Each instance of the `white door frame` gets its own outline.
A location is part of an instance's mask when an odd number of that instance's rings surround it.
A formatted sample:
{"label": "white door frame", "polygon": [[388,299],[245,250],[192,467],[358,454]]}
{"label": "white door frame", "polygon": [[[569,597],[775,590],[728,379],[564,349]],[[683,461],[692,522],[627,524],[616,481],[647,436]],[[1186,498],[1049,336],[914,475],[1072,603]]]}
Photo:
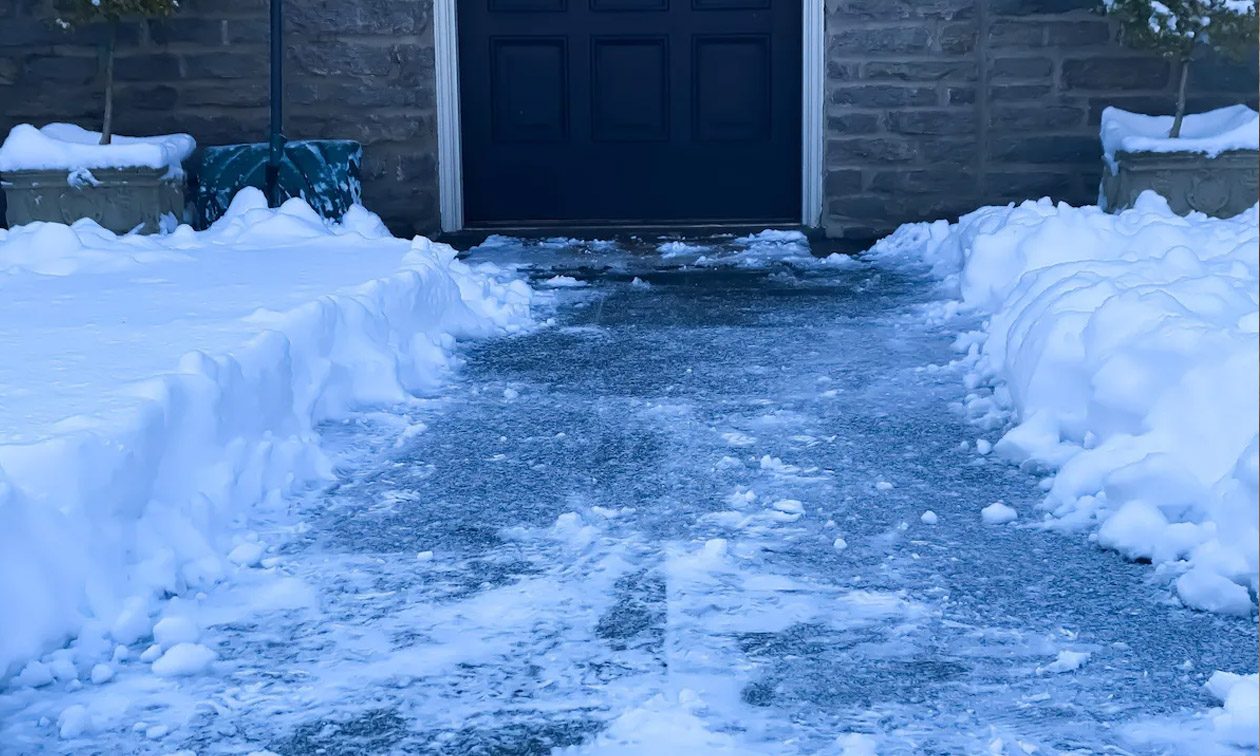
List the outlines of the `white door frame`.
{"label": "white door frame", "polygon": [[454,232],[462,230],[464,225],[461,126],[460,114],[458,42],[455,0],[434,0],[434,25],[436,92],[436,111],[438,146],[438,198],[442,232]]}
{"label": "white door frame", "polygon": [[[454,232],[464,229],[462,160],[458,44],[456,0],[434,0],[434,16],[439,203],[442,232]],[[801,224],[807,227],[820,226],[823,200],[824,92],[825,73],[824,0],[803,0],[802,50],[802,139]]]}

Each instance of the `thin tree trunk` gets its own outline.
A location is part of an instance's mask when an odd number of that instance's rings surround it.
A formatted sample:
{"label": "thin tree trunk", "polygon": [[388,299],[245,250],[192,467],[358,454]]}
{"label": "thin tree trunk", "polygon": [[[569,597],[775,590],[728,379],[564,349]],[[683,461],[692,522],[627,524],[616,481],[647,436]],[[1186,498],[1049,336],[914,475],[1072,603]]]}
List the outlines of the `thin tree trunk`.
{"label": "thin tree trunk", "polygon": [[105,97],[102,129],[100,143],[104,145],[110,144],[112,140],[114,67],[117,32],[117,20],[111,19],[108,23],[108,29],[106,47],[105,76]]}
{"label": "thin tree trunk", "polygon": [[1185,114],[1186,106],[1186,94],[1188,75],[1190,61],[1187,57],[1182,63],[1176,110],[1173,124],[1169,133],[1169,138],[1179,138]]}

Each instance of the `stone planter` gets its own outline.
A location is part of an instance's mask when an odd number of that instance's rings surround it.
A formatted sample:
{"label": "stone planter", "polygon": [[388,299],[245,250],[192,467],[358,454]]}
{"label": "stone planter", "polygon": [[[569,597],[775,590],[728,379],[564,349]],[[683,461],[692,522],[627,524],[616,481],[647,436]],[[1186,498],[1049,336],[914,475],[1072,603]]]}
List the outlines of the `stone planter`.
{"label": "stone planter", "polygon": [[1232,217],[1256,204],[1260,187],[1260,152],[1252,150],[1234,150],[1212,157],[1192,152],[1116,152],[1116,172],[1104,164],[1099,200],[1108,211],[1114,213],[1133,207],[1142,191],[1153,190],[1165,198],[1174,212],[1184,215],[1192,211],[1197,211],[1220,218]]}
{"label": "stone planter", "polygon": [[90,218],[105,228],[120,234],[136,230],[147,233],[173,229],[185,215],[184,178],[169,178],[166,168],[133,167],[71,171],[61,170],[27,170],[7,172],[0,178],[7,200],[7,221],[10,227],[35,221],[70,223],[83,218]]}

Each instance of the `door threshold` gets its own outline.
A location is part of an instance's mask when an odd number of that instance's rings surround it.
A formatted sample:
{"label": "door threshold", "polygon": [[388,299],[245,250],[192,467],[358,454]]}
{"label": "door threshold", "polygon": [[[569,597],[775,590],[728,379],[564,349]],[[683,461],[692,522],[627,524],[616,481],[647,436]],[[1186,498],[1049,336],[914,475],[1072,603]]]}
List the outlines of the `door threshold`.
{"label": "door threshold", "polygon": [[818,230],[802,226],[799,221],[779,220],[761,221],[730,221],[665,223],[537,224],[511,224],[475,225],[457,232],[443,232],[436,239],[462,251],[481,244],[489,237],[496,235],[527,239],[570,238],[589,240],[634,241],[712,238],[718,236],[745,236],[769,229],[801,232],[812,238]]}

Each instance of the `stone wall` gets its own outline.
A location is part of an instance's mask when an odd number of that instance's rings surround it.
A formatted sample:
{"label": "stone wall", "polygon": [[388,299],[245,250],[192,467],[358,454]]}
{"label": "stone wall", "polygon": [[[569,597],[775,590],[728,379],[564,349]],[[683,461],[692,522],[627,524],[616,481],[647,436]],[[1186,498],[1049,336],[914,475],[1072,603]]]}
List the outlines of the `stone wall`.
{"label": "stone wall", "polygon": [[[902,222],[956,216],[982,205],[1045,195],[1075,203],[1095,202],[1100,168],[1097,126],[1100,110],[1110,103],[1146,112],[1168,112],[1173,103],[1175,78],[1168,62],[1118,46],[1109,22],[1092,12],[1096,0],[826,0],[827,69],[824,227],[831,236],[864,241]],[[351,138],[365,143],[364,202],[401,233],[434,232],[438,225],[432,0],[286,0],[288,31],[286,133],[291,138]],[[166,21],[125,24],[117,63],[117,130],[121,133],[191,132],[202,145],[265,140],[268,125],[267,0],[184,0],[178,16]],[[66,120],[97,129],[101,110],[100,28],[66,33],[50,25],[49,0],[0,0],[0,135],[17,122]],[[1214,60],[1197,63],[1192,73],[1190,106],[1196,110],[1242,101],[1256,106],[1257,76],[1255,61],[1236,67]]]}
{"label": "stone wall", "polygon": [[[824,226],[830,236],[868,240],[903,222],[957,216],[981,205],[1045,196],[1078,204],[1096,202],[1100,173],[1099,114],[1109,104],[1148,113],[1170,113],[1175,103],[1175,77],[1168,61],[1118,46],[1113,26],[1092,10],[1102,4],[1094,0],[826,0],[827,69]],[[1257,73],[1254,55],[1248,65],[1235,66],[1209,59],[1192,66],[1189,104],[1191,111],[1244,102],[1257,107]]]}
{"label": "stone wall", "polygon": [[[431,0],[286,0],[286,135],[290,138],[349,138],[364,143],[364,201],[399,233],[434,232],[438,227],[434,53]],[[182,0],[179,13],[168,20],[126,23],[121,29],[116,71],[116,131],[127,135],[188,131],[203,145],[267,140],[268,125],[268,0]],[[99,27],[66,32],[52,26],[47,0],[1,0],[0,5],[0,135],[19,122],[70,121],[92,129],[100,127],[102,67]]]}

